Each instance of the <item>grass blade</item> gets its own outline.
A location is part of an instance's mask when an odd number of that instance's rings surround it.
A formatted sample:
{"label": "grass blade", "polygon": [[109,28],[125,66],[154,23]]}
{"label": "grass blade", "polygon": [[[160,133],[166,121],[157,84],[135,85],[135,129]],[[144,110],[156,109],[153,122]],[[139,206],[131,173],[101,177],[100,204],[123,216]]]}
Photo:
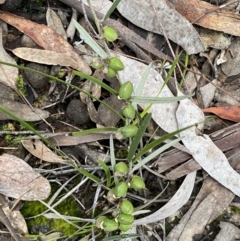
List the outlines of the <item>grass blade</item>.
{"label": "grass blade", "polygon": [[132,169],[132,173],[137,170],[148,162],[150,161],[161,153],[167,149],[171,147],[175,144],[179,142],[182,138],[180,138],[182,137],[178,138],[169,142],[170,143],[167,143],[153,152],[145,158],[137,163]]}
{"label": "grass blade", "polygon": [[98,44],[88,33],[74,18],[73,21],[73,22],[75,26],[80,34],[81,37],[84,41],[85,42],[102,58],[105,59],[109,57],[109,56]]}
{"label": "grass blade", "polygon": [[118,128],[112,127],[107,127],[105,128],[94,128],[80,131],[72,132],[72,136],[81,136],[89,134],[101,133],[106,132],[115,132],[119,129]]}
{"label": "grass blade", "polygon": [[106,181],[107,179],[106,183],[106,186],[109,187],[110,187],[111,183],[111,174],[109,168],[105,163],[106,162],[101,161],[103,160],[98,160],[99,163],[103,169],[106,175]]}
{"label": "grass blade", "polygon": [[193,126],[194,126],[196,125],[192,125],[187,127],[186,127],[175,131],[171,133],[166,134],[158,139],[153,141],[153,142],[150,143],[143,147],[142,150],[138,153],[136,155],[133,160],[134,163],[137,160],[146,153],[158,145],[164,142],[164,141],[173,137],[179,133]]}
{"label": "grass blade", "polygon": [[[48,77],[50,80],[54,80],[62,84],[64,84],[87,95],[88,96],[99,102],[105,106],[117,115],[123,120],[125,121],[125,118],[118,112],[113,108],[107,104],[103,101],[97,98],[86,91],[82,90],[84,89],[78,88],[78,87],[66,82],[67,81],[62,80],[58,78],[41,72],[36,70],[19,65],[17,65],[9,63],[2,61],[0,61],[0,64],[2,64],[15,67],[20,69],[36,73],[41,75],[44,76]],[[115,90],[114,91],[117,93]],[[111,90],[110,92],[112,93]],[[80,73],[79,71],[78,73]],[[87,74],[86,76],[88,76]],[[108,90],[110,90],[109,88]]]}
{"label": "grass blade", "polygon": [[108,20],[106,19],[109,18],[109,17],[114,10],[115,10],[117,6],[120,2],[122,0],[115,0],[105,15],[102,21]]}
{"label": "grass blade", "polygon": [[181,51],[176,57],[173,62],[172,61],[171,67],[168,72],[167,75],[164,80],[164,83],[161,88],[159,93],[160,93],[168,82],[171,77],[176,66],[178,62],[181,55]]}
{"label": "grass blade", "polygon": [[100,86],[111,93],[111,94],[118,95],[118,92],[112,88],[96,78],[95,78],[92,76],[91,76],[79,71],[73,70],[74,75],[76,75],[84,78],[89,80],[94,83]]}
{"label": "grass blade", "polygon": [[137,133],[133,139],[131,144],[130,147],[127,158],[128,161],[130,162],[135,154],[138,146],[143,135],[151,119],[151,113],[148,113],[143,120],[139,128]]}
{"label": "grass blade", "polygon": [[[112,169],[114,172],[114,168],[116,164],[116,162],[114,150],[114,144],[113,137],[114,136],[110,135],[110,156]],[[114,174],[114,180],[116,186],[118,183],[118,179]]]}
{"label": "grass blade", "polygon": [[80,167],[74,166],[73,166],[78,172],[87,177],[93,181],[97,183],[100,183],[101,181],[99,178],[92,174]]}
{"label": "grass blade", "polygon": [[134,96],[130,98],[130,101],[139,103],[143,103],[158,104],[172,103],[186,99],[191,97],[194,95],[187,95],[183,96],[169,97],[150,97],[138,96]]}

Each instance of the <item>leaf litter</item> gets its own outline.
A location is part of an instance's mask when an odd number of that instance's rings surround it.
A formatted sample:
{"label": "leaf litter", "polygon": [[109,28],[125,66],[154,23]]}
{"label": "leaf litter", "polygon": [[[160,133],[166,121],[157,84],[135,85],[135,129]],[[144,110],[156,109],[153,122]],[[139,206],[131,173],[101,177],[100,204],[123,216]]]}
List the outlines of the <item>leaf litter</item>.
{"label": "leaf litter", "polygon": [[[210,176],[204,180],[202,188],[190,209],[181,220],[180,224],[175,226],[167,238],[167,240],[171,240],[175,239],[182,240],[191,240],[196,235],[201,235],[205,226],[215,219],[229,204],[234,197],[234,193],[239,196],[240,192],[237,184],[239,183],[239,176],[233,168],[229,164],[227,158],[223,153],[221,148],[205,134],[202,134],[204,117],[202,110],[190,100],[182,100],[178,103],[164,104],[165,105],[154,104],[150,110],[156,123],[163,129],[168,132],[194,124],[191,128],[180,133],[185,147],[177,146],[183,150],[187,148],[189,153],[195,158],[188,162],[196,161],[199,165],[190,171],[185,173],[187,176],[180,187],[166,205],[161,208],[156,212],[141,219],[136,219],[135,224],[137,225],[155,222],[168,217],[181,208],[189,199],[195,184],[196,170],[202,167]],[[125,66],[125,70],[119,73],[119,77],[122,82],[132,80],[136,91],[147,66],[138,62],[122,56],[120,56]],[[165,86],[159,95],[159,90],[163,85],[162,77],[152,68],[147,79],[145,88],[141,94],[145,97],[154,96],[170,97],[174,96],[170,90]],[[39,148],[36,152],[30,140],[25,141],[25,145],[30,152],[39,158],[50,161],[55,159],[61,162],[50,150],[39,141],[36,142]],[[197,41],[190,40],[189,46],[182,45],[185,50],[190,53],[197,53],[202,50],[203,46],[196,31],[192,28],[195,35],[191,35],[188,37],[196,37]],[[30,34],[40,46],[54,52],[57,49],[46,46],[41,45],[43,39],[38,40],[35,34]],[[4,18],[6,22],[13,18],[15,22],[18,17],[5,13],[1,13],[0,18]],[[232,107],[229,113],[223,111],[227,107],[221,107],[222,113],[218,114],[220,117],[229,116],[236,110]],[[185,19],[174,10],[174,15],[182,21],[180,25],[186,24]],[[165,3],[157,10],[163,10],[171,15],[169,11],[171,11]],[[72,59],[79,65],[79,60],[70,50]],[[28,29],[24,29],[24,25],[19,27],[23,31],[30,33]],[[81,66],[80,69],[90,73],[89,69]],[[138,18],[130,16],[129,20],[134,22]],[[176,35],[177,39],[176,42],[181,45],[180,37]],[[42,28],[41,31],[47,31],[51,37],[51,31]],[[141,108],[146,108],[146,104],[140,103]],[[237,117],[238,113],[234,113],[236,117],[231,117],[233,121]],[[146,26],[142,25],[143,28],[153,31]],[[70,66],[75,68],[77,65],[71,63]],[[181,91],[177,90],[178,94],[182,95]],[[76,143],[80,140],[75,140],[71,143]],[[175,36],[172,37],[168,36],[173,41]],[[18,198],[22,195],[17,192]],[[224,226],[222,223],[221,227],[224,231]],[[33,193],[30,198],[35,198]],[[15,26],[20,25],[16,21]],[[45,60],[52,64],[51,60]],[[64,140],[63,136],[58,140]],[[142,9],[138,12],[145,12]],[[45,151],[43,151],[39,154],[40,149]],[[193,27],[189,23],[186,25]],[[131,5],[130,10],[134,9]],[[135,4],[134,1],[129,4]],[[28,22],[30,26],[33,23]],[[201,225],[198,223],[201,219]],[[171,167],[169,165],[166,170]],[[126,13],[123,10],[122,14]],[[197,47],[195,43],[199,44]],[[41,61],[37,59],[36,62]]]}

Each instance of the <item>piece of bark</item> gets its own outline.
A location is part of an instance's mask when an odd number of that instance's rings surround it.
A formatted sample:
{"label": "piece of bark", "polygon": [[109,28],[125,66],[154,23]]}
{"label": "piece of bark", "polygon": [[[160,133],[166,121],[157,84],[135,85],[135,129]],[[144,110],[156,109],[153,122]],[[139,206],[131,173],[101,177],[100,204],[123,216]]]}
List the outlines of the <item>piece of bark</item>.
{"label": "piece of bark", "polygon": [[161,173],[176,165],[178,165],[183,162],[191,158],[191,155],[187,153],[177,149],[173,149],[165,152],[160,156],[156,162],[156,164],[158,167],[158,173]]}
{"label": "piece of bark", "polygon": [[[194,171],[202,169],[201,168],[201,166],[193,159],[188,160],[190,161],[185,162],[181,165],[177,167],[170,172],[166,174],[166,177],[171,180],[175,180],[188,174]],[[234,162],[236,162],[236,158],[240,158],[239,149],[239,147],[237,147],[229,151],[225,154],[229,161],[231,166],[233,166],[238,165]],[[170,156],[169,156],[170,158],[172,157]],[[236,169],[238,169],[237,167]]]}
{"label": "piece of bark", "polygon": [[193,23],[206,28],[224,32],[236,36],[240,36],[240,16],[231,11],[230,11],[208,3],[204,1],[194,0],[184,1],[186,0],[168,0],[169,5],[172,7],[186,18]]}

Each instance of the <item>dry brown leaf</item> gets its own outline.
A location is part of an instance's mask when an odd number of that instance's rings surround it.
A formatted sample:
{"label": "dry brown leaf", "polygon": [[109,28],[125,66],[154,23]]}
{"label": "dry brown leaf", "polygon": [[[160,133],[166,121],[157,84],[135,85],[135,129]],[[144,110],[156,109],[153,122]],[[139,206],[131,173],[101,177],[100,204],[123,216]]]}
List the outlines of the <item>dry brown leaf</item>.
{"label": "dry brown leaf", "polygon": [[[18,69],[14,67],[5,65],[0,65],[0,77],[1,75],[0,81],[10,87],[14,89],[15,89],[16,81],[18,77]],[[3,47],[2,40],[2,28],[0,28],[0,60],[6,62],[13,64],[17,64],[15,60],[10,56],[8,54]]]}
{"label": "dry brown leaf", "polygon": [[87,63],[76,53],[71,45],[52,29],[44,25],[36,23],[8,12],[1,11],[0,14],[0,19],[11,25],[15,27],[20,31],[24,33],[30,37],[40,46],[47,50],[56,51],[54,52],[61,53],[67,53],[78,63],[78,67],[77,69],[84,72],[88,74],[91,74],[91,70]]}
{"label": "dry brown leaf", "polygon": [[[98,115],[102,123],[104,123],[105,126],[116,126],[120,119],[120,117],[113,112],[111,110],[101,103],[98,109]],[[117,98],[114,94],[102,101],[120,113],[122,108],[124,107],[125,103]]]}
{"label": "dry brown leaf", "polygon": [[213,113],[221,118],[233,121],[234,122],[239,122],[240,120],[240,106],[238,105],[235,105],[231,106],[226,106],[212,107],[203,109],[202,111],[206,113]]}
{"label": "dry brown leaf", "polygon": [[0,194],[0,222],[8,229],[9,233],[9,237],[2,234],[1,235],[1,241],[9,241],[14,239],[16,241],[28,241],[28,239],[23,238],[21,234],[25,234],[28,233],[28,230],[26,222],[19,210],[14,209],[6,196]]}
{"label": "dry brown leaf", "polygon": [[12,155],[5,154],[0,157],[0,173],[1,171],[0,180],[0,193],[1,193],[7,196],[22,200],[42,200],[46,199],[50,195],[51,187],[47,179],[46,179],[39,174],[33,171],[33,170],[26,162],[21,159],[17,157]]}
{"label": "dry brown leaf", "polygon": [[[49,112],[37,108],[33,108],[33,109],[26,104],[19,103],[15,101],[9,99],[1,98],[0,96],[0,105],[4,106],[6,108],[11,111],[20,118],[25,121],[38,121],[43,119],[41,118],[48,118],[49,116]],[[14,118],[2,112],[0,112],[0,120],[15,120]]]}
{"label": "dry brown leaf", "polygon": [[67,40],[67,36],[65,31],[61,20],[57,14],[49,7],[48,8],[46,14],[46,18],[48,26],[49,27],[55,31],[60,35],[66,40]]}
{"label": "dry brown leaf", "polygon": [[233,39],[230,46],[224,54],[224,58],[227,60],[225,62],[221,64],[221,69],[225,75],[229,77],[234,75],[238,75],[240,72],[239,64],[240,58],[240,37],[237,37]]}
{"label": "dry brown leaf", "polygon": [[204,46],[201,41],[199,35],[190,22],[180,14],[174,9],[168,6],[165,0],[134,0],[130,1],[126,0],[122,0],[118,6],[118,10],[123,16],[136,25],[140,27],[149,31],[163,35],[164,32],[169,39],[182,46],[185,51],[189,54],[198,53],[204,50]]}
{"label": "dry brown leaf", "polygon": [[65,160],[57,155],[45,145],[38,139],[36,140],[23,140],[21,141],[24,147],[33,155],[44,161],[54,163],[66,163],[66,160]]}
{"label": "dry brown leaf", "polygon": [[[28,230],[26,222],[23,216],[19,210],[12,210],[11,207],[10,208],[7,201],[4,203],[1,202],[1,204],[3,211],[6,216],[5,218],[8,218],[12,225],[15,230],[19,233],[25,234],[28,233]],[[1,201],[5,199],[3,198],[1,198]]]}
{"label": "dry brown leaf", "polygon": [[77,62],[68,54],[66,53],[57,53],[54,51],[38,49],[19,47],[21,48],[17,48],[12,51],[16,56],[25,60],[42,64],[52,65],[69,66],[76,69],[78,66]]}
{"label": "dry brown leaf", "polygon": [[173,8],[181,14],[191,22],[205,28],[211,29],[227,33],[236,36],[240,36],[240,16],[233,11],[230,11],[211,4],[205,1],[193,0],[168,0],[169,3],[172,4],[172,8]]}
{"label": "dry brown leaf", "polygon": [[92,142],[100,140],[108,139],[110,138],[110,134],[106,134],[97,133],[93,134],[90,134],[79,136],[59,135],[58,135],[51,137],[51,135],[48,139],[53,145],[60,146],[71,146],[86,143]]}

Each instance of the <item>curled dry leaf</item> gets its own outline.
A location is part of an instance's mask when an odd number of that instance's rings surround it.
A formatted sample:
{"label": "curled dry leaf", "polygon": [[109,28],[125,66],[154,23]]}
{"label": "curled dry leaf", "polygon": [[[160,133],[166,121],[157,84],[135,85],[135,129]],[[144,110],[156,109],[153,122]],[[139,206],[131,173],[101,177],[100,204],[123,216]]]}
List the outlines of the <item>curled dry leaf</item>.
{"label": "curled dry leaf", "polygon": [[26,19],[7,12],[1,11],[0,14],[0,19],[11,25],[15,27],[20,31],[32,38],[37,44],[47,50],[54,51],[58,53],[62,53],[69,54],[69,56],[75,60],[78,64],[78,66],[77,70],[82,71],[88,74],[91,74],[91,70],[87,63],[76,53],[71,45],[63,38],[53,30],[45,25],[39,24],[36,23]]}
{"label": "curled dry leaf", "polygon": [[[191,23],[180,14],[174,9],[168,6],[165,0],[134,0],[130,1],[126,0],[123,0],[119,3],[118,8],[119,12],[127,19],[136,25],[146,30],[163,35],[164,32],[166,33],[167,37],[176,43],[182,46],[187,53],[190,54],[199,53],[205,49],[196,30],[194,28]],[[159,21],[162,21],[160,26]],[[162,29],[163,26],[164,31]]]}
{"label": "curled dry leaf", "polygon": [[58,156],[38,139],[34,140],[23,140],[21,141],[24,147],[33,155],[44,161],[54,163],[66,163],[66,160],[65,160]]}
{"label": "curled dry leaf", "polygon": [[[0,64],[0,77],[1,75],[0,81],[10,87],[14,89],[16,88],[15,86],[17,78],[18,78],[18,69],[14,67]],[[10,56],[8,54],[4,49],[3,47],[2,40],[2,28],[0,28],[0,60],[6,62],[13,64],[17,64],[15,60]]]}
{"label": "curled dry leaf", "polygon": [[77,69],[78,65],[78,64],[69,54],[63,53],[57,53],[54,51],[38,49],[19,47],[21,48],[17,48],[12,51],[16,56],[25,60],[42,64],[53,65],[67,66],[71,66],[73,68]]}
{"label": "curled dry leaf", "polygon": [[234,122],[240,122],[240,106],[238,105],[234,105],[232,106],[226,106],[212,107],[203,109],[202,111],[206,113],[213,113],[221,118],[233,121]]}
{"label": "curled dry leaf", "polygon": [[0,157],[0,173],[1,171],[0,180],[0,193],[1,193],[7,196],[22,200],[30,200],[28,201],[37,200],[44,200],[50,195],[51,187],[47,179],[42,176],[34,171],[26,162],[21,159],[17,157],[12,155],[5,154]]}

